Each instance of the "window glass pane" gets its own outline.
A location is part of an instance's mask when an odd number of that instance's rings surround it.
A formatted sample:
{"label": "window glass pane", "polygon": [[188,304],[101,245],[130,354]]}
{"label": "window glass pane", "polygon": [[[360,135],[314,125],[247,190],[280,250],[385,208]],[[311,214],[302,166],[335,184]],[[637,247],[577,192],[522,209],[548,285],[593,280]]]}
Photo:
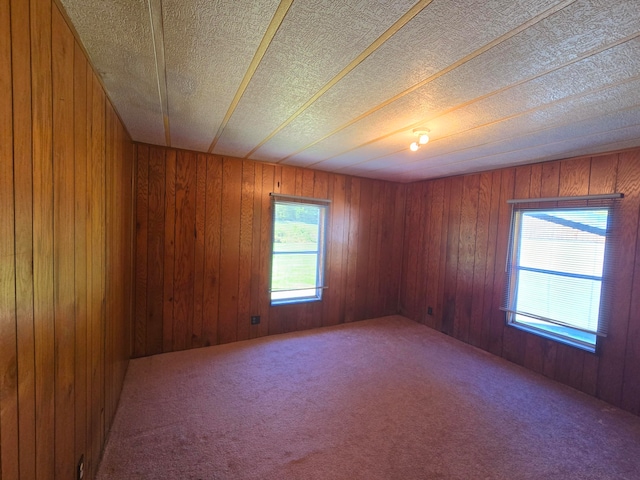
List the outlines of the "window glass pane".
{"label": "window glass pane", "polygon": [[[509,316],[510,322],[531,327],[548,332],[552,337],[568,339],[594,346],[598,329],[602,280],[608,217],[608,208],[559,208],[543,210],[516,210],[513,251],[509,277],[510,282],[507,309],[518,312]],[[524,314],[543,318],[532,318]]]}
{"label": "window glass pane", "polygon": [[522,270],[519,275],[516,310],[568,323],[577,327],[597,331],[600,300],[601,281],[591,280],[539,273]]}
{"label": "window glass pane", "polygon": [[274,204],[274,224],[271,287],[271,295],[272,301],[306,300],[319,300],[321,295],[322,279],[323,242],[324,232],[325,206],[313,204],[276,202]]}
{"label": "window glass pane", "polygon": [[607,210],[570,210],[568,211],[547,211],[523,212],[522,217],[522,224],[520,252],[520,265],[535,268],[587,275],[601,276],[603,267],[607,214]]}
{"label": "window glass pane", "polygon": [[316,288],[316,280],[317,254],[279,254],[275,253],[273,257],[273,267],[272,290],[281,290],[307,288]]}

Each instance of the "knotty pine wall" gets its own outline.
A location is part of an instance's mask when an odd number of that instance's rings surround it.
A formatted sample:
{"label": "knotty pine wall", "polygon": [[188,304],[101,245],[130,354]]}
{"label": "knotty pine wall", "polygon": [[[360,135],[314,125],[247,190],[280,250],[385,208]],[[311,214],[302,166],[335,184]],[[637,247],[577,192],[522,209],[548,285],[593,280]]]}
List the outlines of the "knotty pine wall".
{"label": "knotty pine wall", "polygon": [[[133,333],[134,356],[140,356],[236,341],[277,333],[307,329],[396,313],[402,262],[402,242],[406,186],[388,182],[370,180],[293,167],[268,165],[256,162],[139,144],[137,148],[137,208],[135,322]],[[327,245],[327,285],[322,301],[292,305],[270,306],[268,291],[271,241],[271,192],[331,199]],[[261,315],[260,325],[250,325],[250,315]]]}
{"label": "knotty pine wall", "polygon": [[[422,182],[408,185],[403,268],[400,308],[402,314],[472,345],[476,346],[637,414],[640,413],[640,267],[640,236],[638,220],[640,209],[640,149],[602,156],[579,158]],[[510,224],[510,209],[506,202],[510,198],[531,198],[609,193],[620,192],[626,194],[620,205],[620,242],[614,247],[618,264],[609,272],[614,293],[610,333],[602,342],[601,354],[596,355],[533,335],[505,325],[505,314],[498,309],[504,292],[506,254]],[[433,307],[433,315],[426,314],[429,306]]]}
{"label": "knotty pine wall", "polygon": [[130,338],[133,226],[133,145],[114,112],[84,54],[55,3],[50,0],[0,0],[0,479],[75,479],[78,460],[84,454],[86,479],[94,479],[95,469],[115,411],[130,352]]}

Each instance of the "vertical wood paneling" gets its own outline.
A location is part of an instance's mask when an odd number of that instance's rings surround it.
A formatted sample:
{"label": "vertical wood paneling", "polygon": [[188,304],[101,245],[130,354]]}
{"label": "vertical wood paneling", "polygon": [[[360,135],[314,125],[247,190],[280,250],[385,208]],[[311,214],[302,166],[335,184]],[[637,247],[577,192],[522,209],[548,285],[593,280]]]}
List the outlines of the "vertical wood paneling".
{"label": "vertical wood paneling", "polygon": [[360,209],[360,194],[361,180],[357,178],[347,178],[348,185],[347,194],[347,202],[349,209],[348,246],[347,247],[348,252],[347,261],[346,291],[345,304],[345,322],[350,322],[355,320],[356,293],[357,289],[356,279],[357,271],[357,261],[359,254],[357,246],[358,242],[360,218],[361,214]]}
{"label": "vertical wood paneling", "polygon": [[191,346],[202,346],[205,344],[203,336],[203,314],[204,300],[203,296],[204,290],[204,265],[205,243],[205,221],[207,168],[205,155],[199,154],[197,158],[196,181],[196,200],[195,223],[195,244],[194,267],[194,297],[193,310],[194,314]]}
{"label": "vertical wood paneling", "polygon": [[105,385],[104,376],[105,372],[104,353],[106,330],[106,293],[105,282],[106,228],[105,177],[106,173],[105,130],[105,94],[100,86],[96,76],[92,73],[92,90],[91,94],[92,104],[91,127],[92,131],[91,154],[92,161],[89,175],[90,209],[90,225],[91,261],[92,267],[90,281],[90,321],[92,333],[91,344],[91,435],[92,442],[91,451],[91,461],[89,468],[92,473],[96,472],[104,437],[106,436],[104,403],[105,397]]}
{"label": "vertical wood paneling", "polygon": [[[625,379],[625,370],[632,373],[636,366],[626,365],[627,361],[638,361],[636,354],[637,347],[632,343],[637,340],[638,318],[638,311],[632,312],[631,307],[633,299],[634,263],[638,238],[638,213],[640,209],[640,150],[622,153],[619,158],[616,190],[625,194],[625,199],[620,202],[618,225],[621,234],[614,246],[615,255],[618,260],[615,269],[616,286],[612,301],[612,310],[609,336],[601,346],[601,357],[599,366],[597,392],[599,397],[616,405],[621,405]],[[632,392],[634,387],[628,388],[627,392]],[[625,405],[629,404],[627,398]]]}
{"label": "vertical wood paneling", "polygon": [[356,284],[355,301],[354,320],[360,320],[366,317],[367,301],[369,300],[368,289],[370,288],[368,271],[369,267],[370,257],[374,254],[370,250],[371,245],[370,236],[371,232],[372,198],[373,181],[363,179],[361,183],[360,198],[360,203],[357,250],[358,254],[356,269]]}
{"label": "vertical wood paneling", "polygon": [[[408,202],[406,209],[405,231],[411,231],[415,234],[405,236],[404,247],[404,251],[407,252],[403,257],[402,290],[403,294],[401,298],[400,312],[412,318],[416,318],[417,314],[414,304],[416,298],[417,266],[417,262],[419,251],[418,247],[420,235],[419,234],[419,227],[420,219],[418,202]],[[408,187],[408,197],[415,198],[419,193],[419,185],[415,184]]]}
{"label": "vertical wood paneling", "polygon": [[487,269],[487,254],[489,230],[489,223],[491,203],[491,197],[492,177],[491,173],[483,173],[479,177],[477,208],[476,230],[475,235],[476,239],[473,253],[474,257],[474,268],[471,289],[471,299],[469,325],[469,337],[468,342],[475,346],[480,346],[482,338],[482,316],[484,304],[484,297],[486,285],[484,281]]}
{"label": "vertical wood paneling", "polygon": [[[526,335],[522,330],[506,325],[505,324],[503,332],[502,356],[513,362],[522,365],[524,363]],[[532,167],[529,165],[515,168],[515,173],[513,191],[513,198],[530,198],[531,176]]]}
{"label": "vertical wood paneling", "polygon": [[94,266],[92,262],[94,246],[92,242],[92,220],[91,211],[92,207],[91,182],[91,175],[93,160],[93,130],[92,126],[93,110],[92,94],[93,90],[93,76],[87,68],[86,83],[87,106],[86,117],[86,160],[87,202],[85,206],[86,216],[86,232],[87,284],[87,298],[86,302],[87,316],[86,326],[87,330],[86,382],[87,388],[87,415],[86,432],[87,442],[85,454],[86,469],[90,477],[93,473],[92,469],[93,463],[92,449],[94,433],[92,386],[93,371],[92,362],[93,338],[96,332],[93,326],[93,316],[92,311],[94,307],[92,299],[93,291],[91,287],[91,280],[93,276]]}
{"label": "vertical wood paneling", "polygon": [[[425,241],[431,237],[430,232],[429,211],[432,205],[432,184],[427,182],[420,184],[420,202],[419,223],[417,227],[420,233],[419,244],[425,245],[425,247],[418,256],[417,266],[416,287],[417,291],[426,291],[429,278],[426,266],[430,255],[431,242]],[[416,317],[420,323],[424,323],[428,307],[426,296],[421,296],[415,304]]]}
{"label": "vertical wood paneling", "polygon": [[380,225],[379,225],[383,200],[381,197],[381,181],[371,181],[371,200],[367,203],[371,203],[371,210],[368,219],[368,224],[365,228],[369,229],[369,247],[367,258],[368,262],[366,268],[362,269],[366,276],[367,282],[364,286],[363,290],[366,294],[363,304],[360,318],[371,318],[374,311],[378,310],[378,302],[380,298],[378,288],[380,279],[380,275],[369,275],[373,271],[380,272],[380,258],[379,254],[380,248]]}
{"label": "vertical wood paneling", "polygon": [[[440,281],[440,262],[442,247],[442,236],[439,234],[442,229],[444,206],[444,180],[439,180],[432,183],[431,192],[431,208],[429,212],[429,227],[430,233],[429,244],[429,256],[426,266],[426,271],[422,273],[428,277],[427,288],[425,294],[427,311],[425,324],[435,329],[440,329],[440,322],[436,319],[442,315],[437,309],[439,294],[442,290],[442,284]],[[431,314],[429,314],[429,308],[431,308]]]}
{"label": "vertical wood paneling", "polygon": [[[250,290],[249,312],[260,312],[261,292],[260,293],[261,280],[260,276],[261,272],[260,253],[261,241],[262,215],[263,211],[262,206],[263,171],[263,167],[270,168],[260,164],[255,164],[255,175],[253,201],[252,230],[251,259]],[[260,336],[260,324],[256,325],[250,325],[249,338],[255,338]],[[268,322],[268,319],[261,320],[261,324],[263,321]]]}
{"label": "vertical wood paneling", "polygon": [[178,152],[176,166],[175,247],[174,272],[174,291],[173,342],[174,350],[182,350],[190,347],[193,328],[193,320],[194,316],[193,305],[194,292],[195,242],[196,185],[197,177],[196,155],[186,152]]}
{"label": "vertical wood paneling", "polygon": [[502,171],[495,171],[491,173],[491,203],[488,228],[488,235],[486,255],[487,266],[484,278],[484,286],[485,288],[483,300],[482,319],[482,330],[480,347],[488,351],[491,344],[491,337],[492,313],[494,304],[495,290],[503,287],[499,285],[497,287],[494,281],[495,270],[501,267],[500,260],[497,256],[497,239],[498,235],[503,233],[498,231],[500,203],[500,193],[502,189]]}
{"label": "vertical wood paneling", "polygon": [[207,156],[205,223],[205,260],[203,293],[204,297],[203,314],[203,333],[205,345],[213,345],[218,343],[219,292],[220,250],[220,230],[222,210],[221,200],[222,184],[222,160],[216,157]]}
{"label": "vertical wood paneling", "polygon": [[143,255],[147,260],[146,297],[146,312],[144,320],[145,343],[143,351],[152,354],[162,353],[163,349],[163,313],[164,307],[163,298],[164,276],[165,206],[165,150],[158,148],[151,147],[148,156],[147,182],[145,199],[139,204],[141,208],[147,207],[146,224],[146,235],[147,245]]}
{"label": "vertical wood paneling", "polygon": [[75,449],[74,462],[87,451],[87,426],[88,422],[87,401],[87,350],[88,329],[87,300],[88,289],[87,284],[87,210],[86,206],[88,201],[87,188],[87,62],[78,43],[76,41],[74,60],[74,98],[75,136],[74,140],[75,158],[75,183],[74,187],[75,209],[75,302],[76,306],[75,313],[76,322],[75,327],[76,348],[75,369],[75,407]]}
{"label": "vertical wood paneling", "polygon": [[225,343],[234,342],[237,338],[238,305],[240,248],[241,212],[242,184],[242,163],[226,157],[223,161],[222,200],[221,242],[220,283],[220,299],[218,333],[219,343]]}
{"label": "vertical wood paneling", "polygon": [[[33,206],[32,123],[31,88],[31,52],[29,3],[21,0],[11,0],[11,33],[13,89],[13,95],[2,93],[3,101],[8,102],[13,98],[13,157],[21,160],[13,163],[14,168],[15,248],[16,259],[15,264],[15,291],[17,347],[18,362],[19,438],[20,478],[35,478],[35,443],[36,439],[34,319],[33,272],[32,266],[33,254]],[[0,142],[4,145],[11,145],[4,139]],[[3,206],[2,211],[7,213],[10,209]],[[3,67],[8,67],[9,63],[2,62]],[[10,118],[3,113],[4,120]],[[3,33],[7,34],[8,30],[3,29]],[[0,77],[7,78],[3,73]]]}
{"label": "vertical wood paneling", "polygon": [[147,321],[147,295],[148,261],[147,249],[148,241],[148,216],[149,182],[148,178],[149,170],[149,146],[139,145],[137,149],[136,216],[136,278],[135,325],[133,333],[134,356],[139,356],[145,354]]}
{"label": "vertical wood paneling", "polygon": [[[631,290],[631,297],[624,363],[624,372],[622,388],[622,397],[621,401],[622,407],[636,414],[640,414],[640,222],[639,220],[636,236],[636,247],[634,257],[634,265],[633,282]],[[630,191],[635,191],[636,195],[640,195],[640,174],[636,174],[634,186],[630,186]],[[640,170],[640,155],[636,154],[632,159],[625,158],[625,161],[634,164],[637,170]]]}
{"label": "vertical wood paneling", "polygon": [[383,244],[383,249],[380,255],[389,256],[390,268],[384,284],[380,288],[384,288],[386,296],[384,312],[388,314],[397,313],[399,308],[400,288],[400,280],[402,273],[403,242],[404,232],[406,197],[406,190],[405,186],[385,184],[391,191],[391,195],[390,199],[393,203],[393,224],[383,219],[383,228],[390,228],[390,235],[391,241],[390,245],[391,251],[389,253],[387,244]]}
{"label": "vertical wood paneling", "polygon": [[[110,105],[107,110],[105,95],[57,5],[48,0],[9,0],[0,2],[0,220],[0,380],[0,477],[4,479],[75,478],[77,461],[84,454],[86,479],[92,480],[114,410],[128,361],[131,324],[132,255],[134,211],[125,198],[132,199],[132,144]],[[111,322],[105,323],[107,309]]]}
{"label": "vertical wood paneling", "polygon": [[330,206],[331,211],[328,238],[328,244],[330,251],[327,271],[325,272],[328,288],[325,294],[326,302],[324,306],[323,321],[324,326],[339,324],[344,321],[344,309],[345,285],[343,281],[346,277],[345,247],[349,239],[345,235],[345,217],[347,213],[345,208],[346,196],[346,188],[345,177],[335,175],[330,178],[331,185],[329,189],[332,202]]}
{"label": "vertical wood paneling", "polygon": [[52,66],[53,104],[53,170],[54,192],[53,232],[54,236],[54,307],[55,351],[55,473],[57,478],[69,478],[74,475],[75,451],[74,439],[75,429],[74,421],[75,407],[74,381],[75,377],[75,310],[74,221],[74,189],[75,181],[74,130],[67,127],[73,124],[74,105],[73,83],[74,39],[57,9],[52,10],[52,34],[53,56]]}
{"label": "vertical wood paneling", "polygon": [[54,360],[53,293],[53,183],[52,160],[52,131],[51,40],[51,3],[47,0],[31,0],[32,104],[33,134],[32,140],[33,154],[33,196],[34,246],[33,259],[34,281],[34,305],[36,405],[36,475],[40,478],[53,477],[55,468],[54,453],[54,385],[55,377]]}
{"label": "vertical wood paneling", "polygon": [[450,186],[447,238],[446,239],[446,263],[447,267],[444,282],[444,296],[443,305],[442,330],[445,334],[452,335],[454,332],[454,328],[456,305],[456,287],[458,271],[459,244],[460,224],[461,224],[463,181],[463,177],[454,177],[450,179],[447,179]]}
{"label": "vertical wood paneling", "polygon": [[471,318],[471,311],[473,296],[473,282],[475,267],[475,257],[477,234],[478,203],[480,179],[480,175],[472,175],[464,177],[461,203],[460,232],[458,240],[458,273],[456,281],[456,295],[453,335],[463,341],[468,343]]}
{"label": "vertical wood paneling", "polygon": [[[165,230],[164,234],[163,283],[163,352],[168,352],[173,350],[174,282],[175,246],[175,197],[176,191],[175,187],[176,177],[176,151],[167,151],[165,158],[165,201],[164,220]],[[138,236],[143,236],[141,231]]]}
{"label": "vertical wood paneling", "polygon": [[0,478],[19,478],[18,411],[18,377],[15,294],[16,282],[16,266],[14,220],[13,130],[11,67],[11,44],[10,11],[8,2],[1,2],[0,7],[0,208],[2,212],[0,218],[0,376]]}
{"label": "vertical wood paneling", "polygon": [[236,340],[245,340],[249,338],[251,307],[251,283],[252,261],[254,193],[256,180],[255,173],[255,162],[245,161],[242,164],[242,175],[240,209],[239,261],[238,266],[238,289],[237,308],[238,314]]}
{"label": "vertical wood paneling", "polygon": [[493,279],[494,287],[490,322],[489,349],[492,353],[499,355],[503,350],[503,338],[505,326],[505,318],[504,313],[499,308],[504,297],[505,289],[505,281],[506,277],[505,266],[508,247],[508,234],[511,221],[511,209],[507,203],[508,199],[514,198],[515,169],[507,169],[502,171],[501,185],[498,212],[498,222],[496,242],[496,265]]}
{"label": "vertical wood paneling", "polygon": [[258,292],[259,298],[257,311],[261,316],[261,322],[258,327],[258,335],[263,336],[268,334],[270,329],[270,295],[268,291],[268,287],[270,279],[270,268],[271,262],[270,258],[271,248],[270,242],[272,235],[272,203],[268,193],[276,192],[279,188],[275,179],[276,171],[279,167],[268,166],[264,165],[263,169],[262,184],[261,207],[260,244],[260,254],[259,281]]}
{"label": "vertical wood paneling", "polygon": [[[640,256],[640,154],[638,149],[590,158],[585,157],[481,173],[479,183],[475,184],[474,175],[418,183],[407,186],[407,199],[402,288],[401,296],[404,314],[413,313],[412,319],[421,322],[420,312],[413,307],[427,298],[427,304],[445,305],[443,332],[453,325],[453,335],[457,338],[509,359],[528,368],[636,413],[640,413],[640,350],[635,347],[640,341],[640,274],[637,260]],[[604,288],[613,290],[610,333],[608,337],[599,339],[600,354],[592,354],[506,326],[504,312],[499,310],[505,287],[505,266],[511,215],[508,198],[529,198],[608,193],[621,191],[626,197],[618,203],[616,214],[618,239],[606,253],[614,258],[607,268]],[[440,278],[434,287],[430,281],[414,283],[412,265],[425,253],[427,269]],[[456,205],[456,184],[465,185],[460,206]],[[468,338],[464,333],[468,301],[471,306]],[[456,312],[452,322],[446,306],[455,303]],[[431,216],[428,223],[418,221],[418,211]],[[430,325],[439,328],[438,308]],[[423,196],[424,183],[430,185],[431,196]],[[451,294],[452,278],[458,279],[455,295]],[[453,239],[459,239],[458,252],[452,252]],[[441,238],[440,251],[431,243]],[[424,201],[432,204],[430,209],[424,209]],[[477,209],[471,199],[478,197]],[[472,285],[466,287],[469,277]]]}
{"label": "vertical wood paneling", "polygon": [[[137,319],[145,318],[145,325],[133,328],[137,356],[154,354],[134,333],[140,329],[148,337],[152,322],[149,316],[150,296],[161,293],[163,308],[163,350],[168,351],[229,342],[289,331],[293,331],[396,313],[402,264],[402,249],[405,209],[406,187],[402,185],[307,170],[295,167],[266,165],[251,161],[138,145],[137,150],[137,271],[136,295]],[[271,261],[272,224],[272,192],[331,200],[327,229],[326,281],[330,288],[324,292],[322,301],[288,305],[271,306],[269,288]],[[162,202],[153,207],[153,182],[164,186],[164,251],[153,255],[163,262],[164,284],[151,287],[152,277],[151,256],[152,215]],[[155,149],[164,151],[164,169],[154,167],[151,157]],[[259,325],[249,325],[252,314],[262,317]],[[151,179],[157,170],[164,179]]]}

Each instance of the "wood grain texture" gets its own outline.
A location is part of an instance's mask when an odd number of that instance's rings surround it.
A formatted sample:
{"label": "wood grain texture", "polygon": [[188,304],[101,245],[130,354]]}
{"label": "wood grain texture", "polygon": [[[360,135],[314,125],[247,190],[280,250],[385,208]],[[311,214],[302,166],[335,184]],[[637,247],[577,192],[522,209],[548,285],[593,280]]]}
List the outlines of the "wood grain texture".
{"label": "wood grain texture", "polygon": [[32,61],[33,177],[33,207],[34,237],[33,267],[34,273],[34,328],[35,332],[36,414],[36,476],[44,478],[53,477],[55,469],[54,420],[54,397],[55,381],[54,358],[53,291],[53,225],[52,108],[51,63],[52,50],[51,39],[51,3],[46,0],[31,0]]}
{"label": "wood grain texture", "polygon": [[195,234],[194,277],[194,297],[193,310],[194,314],[191,346],[205,346],[204,336],[203,338],[204,273],[205,235],[206,182],[207,174],[206,156],[202,154],[198,154],[196,162],[196,195],[195,218]]}
{"label": "wood grain texture", "polygon": [[149,149],[146,198],[140,203],[143,208],[146,202],[147,212],[146,222],[147,238],[146,259],[147,263],[146,296],[145,317],[143,321],[146,327],[142,329],[145,333],[145,344],[144,351],[154,354],[163,352],[163,310],[164,262],[165,220],[165,165],[164,150],[153,147]]}
{"label": "wood grain texture", "polygon": [[633,392],[634,388],[630,383],[639,381],[637,367],[631,363],[638,361],[636,340],[638,327],[638,312],[631,310],[635,291],[633,292],[635,267],[634,263],[638,238],[638,229],[640,205],[640,151],[636,151],[621,153],[619,157],[616,190],[625,193],[625,199],[619,203],[617,227],[620,231],[620,236],[614,244],[614,253],[618,261],[615,267],[616,286],[614,291],[608,337],[601,345],[601,355],[598,376],[598,396],[611,403],[634,409],[632,403],[638,403],[627,396],[623,399],[622,395],[626,385],[626,394]]}
{"label": "wood grain texture", "polygon": [[78,43],[76,41],[74,60],[74,117],[75,180],[74,190],[75,204],[74,211],[75,221],[74,241],[75,247],[74,257],[75,265],[75,304],[76,308],[75,337],[76,341],[75,376],[75,449],[74,461],[82,456],[87,449],[87,426],[88,422],[87,399],[87,351],[88,327],[87,300],[88,293],[87,278],[87,204],[88,200],[87,183],[87,62]]}
{"label": "wood grain texture", "polygon": [[459,271],[458,267],[459,247],[459,238],[461,222],[463,182],[463,177],[453,177],[446,180],[450,186],[450,190],[447,233],[446,242],[446,264],[452,267],[446,269],[444,284],[443,312],[441,330],[444,334],[452,335],[454,332],[456,305],[457,300],[456,295],[456,290],[457,278]]}
{"label": "wood grain texture", "polygon": [[91,290],[89,294],[91,339],[91,357],[89,363],[91,374],[91,402],[90,406],[91,418],[90,430],[92,443],[90,449],[91,461],[89,468],[94,474],[97,469],[102,445],[101,439],[106,436],[105,421],[105,360],[106,322],[106,200],[105,196],[106,180],[106,153],[105,149],[106,135],[105,115],[106,109],[106,98],[95,74],[91,73],[91,100],[92,106],[91,129],[91,162],[88,176],[90,199],[89,217],[90,221],[91,262],[92,266],[89,281]]}
{"label": "wood grain texture", "polygon": [[205,224],[205,257],[203,293],[204,297],[203,316],[203,336],[205,345],[214,345],[218,343],[219,292],[220,248],[221,237],[220,230],[222,211],[221,199],[222,187],[222,160],[216,157],[207,157]]}
{"label": "wood grain texture", "polygon": [[[57,5],[48,0],[9,0],[0,2],[0,238],[0,450],[0,475],[1,479],[74,478],[78,459],[84,454],[87,480],[94,478],[96,464],[103,447],[111,417],[115,409],[129,355],[129,333],[131,329],[133,213],[130,200],[134,191],[132,180],[133,145],[111,107],[106,108],[106,97]],[[106,311],[112,313],[110,322],[106,323]]]}
{"label": "wood grain texture", "polygon": [[[294,331],[395,313],[397,309],[402,261],[402,247],[405,216],[406,187],[399,184],[362,179],[286,166],[272,166],[245,160],[164,149],[164,180],[165,190],[164,213],[164,251],[158,257],[164,262],[164,285],[153,293],[149,289],[151,274],[150,261],[141,261],[152,251],[150,234],[151,218],[149,206],[151,175],[148,151],[161,148],[139,144],[137,148],[138,181],[137,238],[136,306],[145,308],[144,315],[137,312],[136,319],[146,318],[144,326],[136,325],[135,332],[139,329],[148,333],[150,327],[147,296],[162,292],[163,316],[163,352],[236,341],[289,331]],[[324,292],[322,301],[293,305],[271,306],[269,292],[272,231],[272,206],[271,191],[331,200],[327,225],[326,279],[329,289]],[[154,354],[135,335],[137,356]],[[252,314],[262,317],[259,325],[249,325]]]}
{"label": "wood grain texture", "polygon": [[256,184],[256,167],[255,162],[246,161],[242,162],[242,173],[240,207],[240,226],[239,247],[237,308],[236,335],[237,340],[248,340],[251,326],[249,319],[251,315],[251,287],[252,265],[253,226],[254,216],[254,192]]}
{"label": "wood grain texture", "polygon": [[[513,362],[521,365],[524,364],[525,352],[526,334],[521,330],[505,324],[503,332],[503,347],[502,356]],[[531,176],[532,167],[529,165],[516,168],[514,174],[513,198],[530,198]]]}
{"label": "wood grain texture", "polygon": [[[496,170],[480,174],[480,181],[475,183],[474,175],[415,183],[407,187],[407,198],[402,291],[400,295],[402,312],[407,314],[425,298],[437,306],[433,321],[426,323],[439,329],[439,306],[445,305],[443,330],[453,327],[454,337],[489,351],[637,414],[640,409],[640,354],[637,346],[640,339],[640,293],[638,262],[640,255],[640,149],[592,157],[583,157],[521,167]],[[499,310],[505,287],[505,263],[510,223],[510,209],[506,202],[509,198],[611,193],[617,191],[624,193],[626,197],[617,204],[615,227],[618,239],[607,252],[609,273],[605,273],[605,288],[614,291],[610,312],[612,321],[609,336],[599,339],[600,354],[592,354],[506,326],[504,313]],[[415,282],[412,266],[426,251],[428,268],[441,278],[438,282]],[[465,330],[466,302],[472,302],[467,337]],[[430,216],[428,223],[418,221],[418,211]],[[424,196],[423,183],[430,184],[431,195]],[[411,318],[422,322],[420,306]],[[452,255],[453,238],[458,239],[457,255]],[[451,294],[452,278],[457,278],[455,295]],[[461,200],[455,183],[464,185]],[[438,240],[442,243],[440,251],[430,243]],[[475,210],[471,200],[477,195],[479,201]],[[431,209],[424,209],[421,203],[431,202]],[[454,316],[445,307],[455,305]],[[423,228],[428,234],[421,235],[415,228]],[[466,281],[469,277],[472,284],[466,289]]]}
{"label": "wood grain texture", "polygon": [[174,274],[174,287],[173,344],[175,350],[182,350],[190,347],[192,338],[194,313],[193,308],[194,291],[195,243],[196,184],[197,178],[196,155],[188,152],[178,152],[176,167],[175,245]]}
{"label": "wood grain texture", "polygon": [[477,247],[477,233],[480,175],[470,175],[463,178],[463,188],[461,201],[460,232],[458,240],[458,273],[456,281],[456,298],[453,335],[468,343],[471,318],[471,312],[473,297],[473,282],[475,267],[475,254]]}
{"label": "wood grain texture", "polygon": [[75,181],[74,130],[67,127],[73,124],[74,106],[73,81],[74,39],[57,8],[52,11],[52,46],[53,52],[52,67],[53,105],[53,182],[54,192],[53,229],[55,361],[55,472],[56,478],[69,478],[74,475],[75,467],[74,421],[75,409],[75,317],[74,212],[75,208],[74,189]]}
{"label": "wood grain texture", "polygon": [[[20,478],[35,478],[35,450],[36,428],[35,401],[35,367],[33,293],[33,271],[32,267],[33,253],[33,186],[31,98],[31,52],[29,3],[21,0],[11,0],[11,21],[12,75],[13,93],[2,97],[6,101],[13,100],[13,156],[22,160],[14,163],[15,250],[16,256],[15,270],[16,276],[15,300],[17,329],[19,436]],[[11,210],[3,207],[3,212]]]}
{"label": "wood grain texture", "polygon": [[0,478],[19,478],[18,407],[18,350],[16,330],[16,308],[15,304],[16,268],[14,218],[14,194],[13,139],[13,109],[12,105],[11,44],[10,11],[8,2],[3,2],[0,6],[0,208],[2,212],[0,219]]}
{"label": "wood grain texture", "polygon": [[135,290],[136,294],[135,307],[135,321],[133,334],[134,356],[142,355],[146,348],[147,308],[148,258],[147,260],[148,235],[149,163],[149,146],[139,145],[137,151],[136,210],[136,281]]}
{"label": "wood grain texture", "polygon": [[[175,209],[176,205],[175,201],[176,187],[176,151],[167,151],[165,158],[165,197],[164,220],[165,232],[164,230],[163,284],[163,319],[162,338],[163,352],[173,351],[174,279],[175,255]],[[144,241],[139,234],[136,245]],[[136,261],[138,257],[136,253]]]}

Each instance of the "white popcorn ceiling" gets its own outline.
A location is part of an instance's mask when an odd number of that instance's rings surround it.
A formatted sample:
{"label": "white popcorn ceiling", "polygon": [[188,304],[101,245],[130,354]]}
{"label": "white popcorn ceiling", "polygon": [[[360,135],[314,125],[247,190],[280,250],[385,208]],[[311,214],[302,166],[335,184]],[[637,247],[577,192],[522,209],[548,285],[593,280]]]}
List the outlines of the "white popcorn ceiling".
{"label": "white popcorn ceiling", "polygon": [[[136,141],[288,165],[295,165],[373,178],[405,182],[640,146],[640,2],[636,0],[376,0],[61,0],[126,127]],[[414,139],[413,127],[429,127],[431,141],[415,153],[407,149]]]}

